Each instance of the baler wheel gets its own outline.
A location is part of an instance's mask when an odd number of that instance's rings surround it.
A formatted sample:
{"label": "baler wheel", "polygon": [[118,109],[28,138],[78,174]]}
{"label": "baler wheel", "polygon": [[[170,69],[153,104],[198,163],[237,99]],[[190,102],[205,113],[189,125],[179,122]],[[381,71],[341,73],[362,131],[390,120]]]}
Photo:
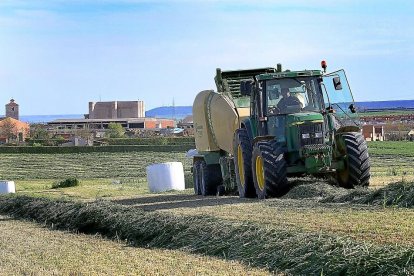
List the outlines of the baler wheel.
{"label": "baler wheel", "polygon": [[216,195],[217,193],[217,186],[222,184],[222,178],[220,166],[219,164],[215,164],[207,165],[205,161],[201,161],[200,166],[200,187],[201,193],[203,196]]}
{"label": "baler wheel", "polygon": [[200,171],[201,161],[195,161],[193,164],[193,175],[194,191],[195,195],[201,195],[201,175]]}

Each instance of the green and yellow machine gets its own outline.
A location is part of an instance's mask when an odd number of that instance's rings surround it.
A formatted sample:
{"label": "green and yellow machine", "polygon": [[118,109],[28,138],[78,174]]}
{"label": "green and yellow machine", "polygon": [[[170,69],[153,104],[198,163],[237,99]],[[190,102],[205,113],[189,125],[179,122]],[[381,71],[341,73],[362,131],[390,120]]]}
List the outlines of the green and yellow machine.
{"label": "green and yellow machine", "polygon": [[215,80],[217,87],[217,92],[210,90],[202,91],[196,96],[193,107],[193,117],[195,132],[196,152],[193,156],[194,193],[204,195],[212,195],[238,190],[239,197],[254,197],[265,198],[283,195],[288,189],[288,176],[317,175],[334,175],[339,185],[346,188],[365,187],[369,185],[370,173],[370,162],[366,143],[361,133],[361,128],[353,98],[344,70],[326,73],[326,61],[321,63],[323,70],[283,71],[282,66],[244,70],[224,71],[217,69]]}

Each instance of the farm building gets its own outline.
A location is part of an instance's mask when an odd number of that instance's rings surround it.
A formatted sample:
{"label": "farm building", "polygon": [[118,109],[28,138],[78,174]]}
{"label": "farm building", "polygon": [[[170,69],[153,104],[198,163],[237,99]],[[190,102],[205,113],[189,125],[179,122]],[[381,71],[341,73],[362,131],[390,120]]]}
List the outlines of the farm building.
{"label": "farm building", "polygon": [[130,133],[135,133],[136,130],[157,130],[171,128],[175,128],[175,121],[172,119],[150,118],[145,118],[144,101],[113,101],[109,102],[89,102],[89,114],[85,114],[85,119],[58,119],[47,123],[47,130],[55,135],[60,135],[66,138],[69,138],[82,132],[93,132],[95,137],[104,137],[109,124],[114,123],[120,124]]}
{"label": "farm building", "polygon": [[194,128],[193,117],[194,116],[190,115],[188,116],[187,116],[182,120],[178,123],[177,122],[177,127],[183,129],[184,129],[183,134],[185,136],[193,136],[194,134]]}
{"label": "farm building", "polygon": [[78,130],[103,130],[107,129],[110,123],[117,123],[121,124],[124,128],[129,129],[152,129],[169,128],[173,128],[175,123],[172,119],[139,118],[126,118],[124,119],[60,119],[47,123],[49,131],[53,131],[57,134],[70,134]]}
{"label": "farm building", "polygon": [[364,137],[366,141],[384,141],[384,126],[382,125],[364,125],[362,131]]}
{"label": "farm building", "polygon": [[111,101],[109,102],[89,102],[89,114],[85,116],[89,119],[110,119],[133,118],[141,118],[145,117],[145,110],[143,101]]}
{"label": "farm building", "polygon": [[0,121],[0,141],[1,143],[5,143],[24,142],[26,138],[29,134],[30,133],[30,129],[29,124],[15,119],[10,117],[5,117],[7,118],[1,118]]}

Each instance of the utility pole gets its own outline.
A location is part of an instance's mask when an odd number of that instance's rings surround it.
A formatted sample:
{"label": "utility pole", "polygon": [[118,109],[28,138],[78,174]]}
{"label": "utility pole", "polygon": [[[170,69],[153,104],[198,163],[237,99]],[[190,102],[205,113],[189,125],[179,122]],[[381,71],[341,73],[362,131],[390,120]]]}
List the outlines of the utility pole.
{"label": "utility pole", "polygon": [[172,118],[175,122],[175,100],[173,96],[172,108],[173,107],[172,114]]}

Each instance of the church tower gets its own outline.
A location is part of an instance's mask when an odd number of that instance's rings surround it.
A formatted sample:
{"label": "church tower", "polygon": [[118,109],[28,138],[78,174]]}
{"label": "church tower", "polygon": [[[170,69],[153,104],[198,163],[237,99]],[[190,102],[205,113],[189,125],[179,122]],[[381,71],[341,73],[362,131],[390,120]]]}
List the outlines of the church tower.
{"label": "church tower", "polygon": [[9,103],[5,105],[6,110],[5,115],[6,117],[10,117],[14,119],[19,120],[19,106],[15,101],[14,99],[11,99]]}

